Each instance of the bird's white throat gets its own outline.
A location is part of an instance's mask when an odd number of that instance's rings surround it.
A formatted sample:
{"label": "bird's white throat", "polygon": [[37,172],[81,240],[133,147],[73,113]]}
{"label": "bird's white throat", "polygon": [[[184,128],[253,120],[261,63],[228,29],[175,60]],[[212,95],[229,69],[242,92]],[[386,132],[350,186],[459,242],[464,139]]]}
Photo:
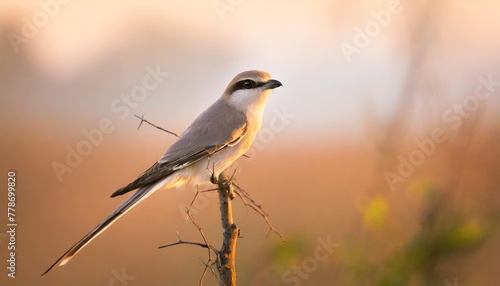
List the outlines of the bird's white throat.
{"label": "bird's white throat", "polygon": [[252,116],[258,118],[262,118],[264,108],[267,100],[272,90],[250,89],[243,90],[238,90],[231,94],[227,102],[237,109],[243,112],[248,116]]}

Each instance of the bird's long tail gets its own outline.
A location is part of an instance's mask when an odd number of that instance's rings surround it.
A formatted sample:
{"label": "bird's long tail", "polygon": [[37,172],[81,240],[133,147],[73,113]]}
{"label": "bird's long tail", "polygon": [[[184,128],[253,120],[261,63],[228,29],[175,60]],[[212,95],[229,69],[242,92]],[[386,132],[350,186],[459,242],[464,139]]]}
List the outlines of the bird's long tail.
{"label": "bird's long tail", "polygon": [[43,276],[56,266],[60,266],[64,265],[85,246],[112,224],[125,213],[144,199],[158,189],[163,185],[164,181],[163,180],[158,183],[143,187],[140,188],[128,199],[104,220],[94,228],[86,235],[75,244],[65,253],[46,270],[41,276]]}

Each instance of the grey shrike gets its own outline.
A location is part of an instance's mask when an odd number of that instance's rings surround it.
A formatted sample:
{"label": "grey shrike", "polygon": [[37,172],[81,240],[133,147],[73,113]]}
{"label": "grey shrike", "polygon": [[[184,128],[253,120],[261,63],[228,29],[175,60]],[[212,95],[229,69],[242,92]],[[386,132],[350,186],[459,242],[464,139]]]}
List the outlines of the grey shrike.
{"label": "grey shrike", "polygon": [[220,98],[211,105],[208,109],[201,113],[173,145],[169,147],[162,157],[134,181],[113,193],[111,197],[122,195],[136,189],[138,190],[104,220],[74,245],[43,273],[42,276],[49,272],[56,265],[64,265],[85,246],[125,213],[158,189],[177,187],[187,184],[197,185],[210,182],[248,150],[261,126],[264,106],[272,90],[282,85],[279,81],[272,79],[268,73],[255,70],[240,73],[231,81]]}

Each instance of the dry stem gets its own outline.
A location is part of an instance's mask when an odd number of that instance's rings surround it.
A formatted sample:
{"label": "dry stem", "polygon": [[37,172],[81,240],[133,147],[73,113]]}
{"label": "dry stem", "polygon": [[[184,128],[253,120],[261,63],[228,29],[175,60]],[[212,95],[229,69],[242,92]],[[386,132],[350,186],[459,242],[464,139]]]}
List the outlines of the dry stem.
{"label": "dry stem", "polygon": [[240,231],[240,229],[234,224],[232,214],[232,205],[231,201],[234,196],[234,192],[231,181],[226,172],[222,172],[217,180],[219,196],[221,217],[223,232],[223,244],[219,254],[219,261],[220,265],[218,269],[220,277],[224,284],[230,286],[236,285],[236,275],[235,262],[236,244]]}

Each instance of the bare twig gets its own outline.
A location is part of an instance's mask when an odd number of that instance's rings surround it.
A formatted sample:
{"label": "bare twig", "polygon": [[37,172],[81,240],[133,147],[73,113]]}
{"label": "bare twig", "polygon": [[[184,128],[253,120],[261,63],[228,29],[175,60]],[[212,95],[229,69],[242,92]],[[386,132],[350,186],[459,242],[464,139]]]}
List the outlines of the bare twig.
{"label": "bare twig", "polygon": [[160,246],[157,248],[165,248],[177,245],[184,244],[195,245],[199,246],[203,248],[208,248],[209,250],[210,246],[209,245],[201,243],[186,241],[181,240],[183,239],[179,239],[179,241],[173,243]]}
{"label": "bare twig", "polygon": [[138,129],[140,128],[143,122],[145,122],[150,125],[156,128],[168,133],[177,137],[178,138],[180,137],[175,133],[165,129],[152,123],[145,119],[144,120],[144,115],[139,117],[138,115],[133,115],[137,118],[141,120],[141,122],[139,124]]}
{"label": "bare twig", "polygon": [[158,247],[160,248],[164,248],[177,245],[184,244],[196,245],[208,249],[208,254],[209,260],[212,260],[212,258],[210,250],[211,250],[216,254],[218,254],[218,250],[209,244],[208,240],[200,225],[199,225],[191,214],[189,208],[186,208],[188,217],[193,224],[197,227],[199,232],[203,239],[204,243],[193,242],[187,241],[182,240],[178,232],[177,233],[179,240],[176,242],[160,246]]}
{"label": "bare twig", "polygon": [[[209,247],[208,252],[208,261],[214,261],[212,260],[211,251],[209,250],[215,251],[213,252],[217,254],[218,252],[215,248],[211,247],[209,245],[208,240],[200,225],[196,222],[194,218],[191,214],[191,207],[194,201],[194,198],[191,203],[190,208],[187,209],[187,214],[192,223],[196,226],[206,245],[208,245]],[[212,273],[214,272],[212,268],[207,264],[209,263],[204,263],[205,267],[205,268],[200,278],[200,280],[199,285],[202,286],[204,277],[207,271],[207,269],[210,269]],[[218,278],[216,280],[220,281]],[[198,193],[195,196],[196,199],[196,196]]]}
{"label": "bare twig", "polygon": [[269,215],[265,212],[260,204],[257,204],[255,200],[251,197],[249,193],[242,188],[237,182],[233,181],[233,183],[232,183],[236,188],[234,192],[238,195],[244,204],[245,206],[249,207],[258,213],[266,222],[269,228],[268,235],[272,232],[273,232],[277,235],[282,239],[282,241],[286,242],[286,240],[284,236],[273,226],[269,219]]}
{"label": "bare twig", "polygon": [[[201,227],[195,220],[193,216],[191,215],[190,208],[186,208],[188,217],[193,224],[198,228],[198,230],[204,241],[204,243],[185,241],[182,240],[178,232],[177,233],[179,240],[177,242],[161,246],[158,248],[164,248],[182,244],[194,245],[199,246],[203,248],[207,248],[208,252],[208,260],[209,262],[213,261],[211,253],[212,250],[218,256],[219,251],[210,245],[206,236]],[[205,266],[204,270],[201,275],[199,285],[202,286],[203,284],[203,280],[205,276],[208,268],[214,275],[214,271],[211,266],[207,263],[203,262]],[[193,199],[190,206],[191,207],[198,193],[197,193]],[[220,280],[215,274],[216,279],[218,280],[220,285]],[[217,265],[217,260],[215,262]]]}
{"label": "bare twig", "polygon": [[206,236],[201,227],[195,220],[191,214],[190,212],[191,208],[187,209],[187,214],[191,221],[197,228],[205,243],[205,244],[209,246],[208,255],[209,260],[211,261],[212,259],[210,250],[213,250],[217,255],[218,251],[215,248],[211,247]]}
{"label": "bare twig", "polygon": [[221,286],[225,286],[225,285],[221,279],[218,276],[214,269],[200,258],[201,262],[206,266],[204,271],[200,279],[200,284],[198,285],[202,286],[203,280],[204,277],[207,270],[207,269],[211,269],[210,270],[212,274],[218,282],[219,285]]}

